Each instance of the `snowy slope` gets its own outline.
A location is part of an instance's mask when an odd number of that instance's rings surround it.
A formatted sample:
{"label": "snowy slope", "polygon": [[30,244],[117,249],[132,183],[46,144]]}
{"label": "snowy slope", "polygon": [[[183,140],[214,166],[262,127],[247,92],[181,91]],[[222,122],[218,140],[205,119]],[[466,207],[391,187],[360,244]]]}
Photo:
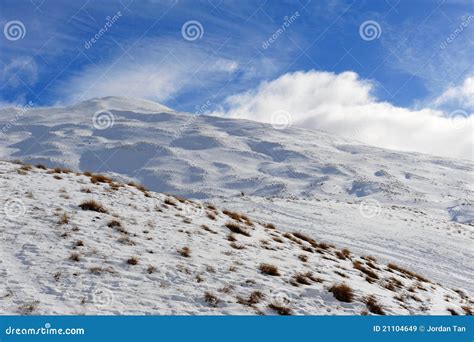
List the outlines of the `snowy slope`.
{"label": "snowy slope", "polygon": [[[225,212],[211,205],[152,192],[134,185],[126,185],[88,175],[0,162],[0,220],[0,314],[285,314],[465,314],[471,312],[473,302],[464,291],[450,289],[414,273],[399,268],[396,255],[390,261],[391,265],[341,249],[344,245],[330,246],[315,233],[303,235],[285,233],[270,225],[270,216],[263,220]],[[87,200],[94,200],[103,207],[83,206]],[[269,267],[261,267],[265,262],[277,267],[277,274]],[[365,256],[372,253],[371,247],[366,247]],[[335,286],[345,284],[352,290]],[[302,232],[296,224],[293,232]]]}
{"label": "snowy slope", "polygon": [[145,100],[115,97],[90,100],[67,108],[39,108],[5,109],[0,111],[0,159],[18,159],[34,164],[68,167],[74,170],[106,173],[117,179],[137,181],[152,190],[208,201],[220,206],[229,205],[262,220],[275,222],[282,230],[289,232],[297,229],[360,253],[370,252],[386,263],[392,260],[444,284],[473,291],[474,253],[472,246],[474,235],[474,165],[472,161],[441,158],[428,155],[392,151],[367,146],[321,132],[289,127],[279,131],[268,124],[175,112],[164,106]]}
{"label": "snowy slope", "polygon": [[[174,193],[193,198],[228,197],[244,193],[248,195],[292,198],[312,198],[316,195],[325,195],[340,199],[354,199],[371,196],[379,200],[445,210],[445,216],[451,215],[447,209],[460,205],[471,208],[474,192],[473,175],[474,165],[472,161],[452,160],[427,155],[397,152],[366,146],[321,132],[290,127],[282,130],[275,129],[269,124],[174,112],[164,106],[143,100],[111,97],[90,100],[68,108],[28,108],[19,114],[13,109],[0,110],[0,128],[5,128],[5,132],[0,134],[0,159],[20,159],[27,162],[67,167],[77,170],[120,174],[141,182],[154,191]],[[458,221],[465,219],[473,221],[470,215],[456,216]]]}

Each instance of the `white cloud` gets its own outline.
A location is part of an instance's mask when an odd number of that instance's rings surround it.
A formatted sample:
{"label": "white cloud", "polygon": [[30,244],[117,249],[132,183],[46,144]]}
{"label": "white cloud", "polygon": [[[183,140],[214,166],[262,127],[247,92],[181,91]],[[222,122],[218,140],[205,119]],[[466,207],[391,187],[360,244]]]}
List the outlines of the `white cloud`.
{"label": "white cloud", "polygon": [[442,95],[435,99],[433,103],[439,107],[444,107],[448,106],[451,108],[455,107],[460,108],[466,108],[474,111],[474,75],[466,78],[462,85],[458,86],[451,87],[444,91]]}
{"label": "white cloud", "polygon": [[372,145],[392,149],[428,153],[442,156],[474,159],[473,150],[473,116],[457,115],[453,118],[439,110],[426,108],[419,110],[400,107],[386,102],[381,102],[372,96],[373,83],[359,78],[355,72],[345,72],[338,74],[326,72],[309,71],[303,72],[288,73],[270,82],[264,82],[255,90],[228,97],[225,102],[225,107],[213,114],[218,115],[267,122],[271,122],[275,114],[284,111],[290,113],[293,125],[308,128],[320,129]]}
{"label": "white cloud", "polygon": [[60,98],[64,98],[66,102],[72,103],[95,97],[114,96],[123,96],[143,98],[161,102],[169,99],[183,91],[199,88],[205,89],[213,84],[224,81],[239,68],[239,64],[235,61],[213,55],[180,42],[159,40],[152,41],[148,40],[134,50],[124,54],[122,53],[97,65],[90,65],[60,85],[56,90]]}

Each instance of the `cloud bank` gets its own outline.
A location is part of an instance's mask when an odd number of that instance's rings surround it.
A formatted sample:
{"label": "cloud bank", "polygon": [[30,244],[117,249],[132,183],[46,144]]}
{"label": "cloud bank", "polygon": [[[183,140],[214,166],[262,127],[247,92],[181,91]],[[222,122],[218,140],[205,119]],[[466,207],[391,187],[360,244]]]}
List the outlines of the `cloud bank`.
{"label": "cloud bank", "polygon": [[473,148],[473,112],[467,107],[458,109],[448,113],[436,108],[448,101],[462,105],[472,103],[472,77],[467,79],[462,86],[446,90],[435,102],[432,107],[418,110],[396,106],[390,103],[380,101],[372,95],[375,86],[371,81],[362,79],[354,72],[345,72],[338,74],[327,72],[310,71],[287,73],[272,81],[261,83],[257,89],[228,97],[221,109],[213,113],[215,115],[273,123],[276,128],[281,128],[281,118],[286,116],[286,122],[298,127],[317,129],[360,141],[367,144],[390,149],[427,153],[442,156],[469,159],[474,159]]}
{"label": "cloud bank", "polygon": [[73,103],[95,97],[116,96],[123,96],[143,98],[161,102],[172,99],[180,93],[197,89],[207,89],[216,84],[224,83],[239,67],[238,62],[224,57],[216,56],[196,48],[192,48],[185,44],[174,41],[158,40],[145,40],[141,45],[136,47],[131,51],[124,50],[110,58],[106,58],[103,63],[89,65],[71,77],[61,82],[56,89],[56,97],[62,99],[66,103]]}

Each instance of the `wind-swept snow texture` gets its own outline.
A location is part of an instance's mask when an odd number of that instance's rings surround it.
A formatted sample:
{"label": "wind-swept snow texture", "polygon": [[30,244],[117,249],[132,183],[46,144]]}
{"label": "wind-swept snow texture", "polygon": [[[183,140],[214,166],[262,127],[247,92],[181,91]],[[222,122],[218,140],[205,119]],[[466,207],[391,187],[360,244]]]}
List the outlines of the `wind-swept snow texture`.
{"label": "wind-swept snow texture", "polygon": [[[218,208],[227,208],[248,214],[259,222],[272,222],[283,232],[298,231],[342,248],[347,247],[356,255],[372,254],[381,264],[396,263],[446,287],[474,291],[472,280],[473,266],[474,195],[473,162],[375,148],[318,131],[290,127],[276,129],[269,124],[176,112],[164,106],[149,101],[115,97],[90,100],[67,108],[44,108],[4,109],[0,111],[0,160],[18,159],[27,163],[107,174],[117,181],[143,183],[153,198],[166,198],[151,191],[173,194],[200,201],[213,203]],[[1,192],[4,202],[19,195],[36,216],[21,224],[9,221],[16,228],[1,227],[18,241],[2,262],[3,267],[20,262],[32,263],[37,255],[48,258],[21,239],[28,238],[25,234],[40,234],[38,228],[57,230],[57,218],[42,214],[59,205],[60,212],[72,212],[76,220],[69,229],[90,230],[98,253],[146,253],[147,245],[141,245],[145,250],[122,244],[117,247],[115,240],[106,241],[96,233],[114,235],[102,216],[82,217],[89,214],[76,209],[80,201],[88,196],[79,190],[64,196],[30,198],[27,192],[42,183],[59,184],[67,179],[77,177],[88,183],[86,176],[62,175],[52,183],[50,174],[35,169],[22,176],[5,171]],[[106,206],[123,221],[135,216],[134,235],[148,229],[140,221],[155,220],[153,226],[167,236],[170,254],[182,246],[190,235],[177,230],[188,231],[191,226],[172,214],[164,221],[156,212],[150,198],[121,192],[128,188],[97,193]],[[145,288],[137,285],[136,290],[151,291],[150,297],[167,293],[168,299],[154,305],[164,313],[183,313],[216,312],[202,303],[202,291],[210,284],[190,283],[189,274],[172,271],[166,279],[142,274],[138,280],[153,278]],[[266,303],[259,309],[268,313],[276,310],[266,307],[274,292],[284,284],[284,292],[309,291],[308,298],[320,298],[314,302],[295,305],[293,313],[325,313],[360,312],[364,306],[359,295],[359,307],[339,303],[326,291],[331,282],[344,282],[344,278],[331,278],[322,283],[311,281],[322,293],[312,293],[312,287],[285,287],[292,276],[286,271],[286,277],[262,278],[276,283],[266,293]],[[192,227],[204,235],[197,248],[205,248],[198,259],[185,259],[197,266],[190,274],[196,278],[208,257],[213,260],[216,255],[205,256],[212,251],[226,253],[229,243],[222,232],[209,235],[198,227],[207,220],[207,214],[192,218]],[[245,262],[237,278],[232,275],[205,276],[211,278],[239,280],[239,284],[261,276],[255,267],[268,250],[255,247],[255,254],[242,254],[243,261],[234,255],[249,253],[250,248],[240,250],[232,247],[232,262]],[[160,281],[165,281],[164,289],[175,281],[191,288],[198,286],[192,304],[180,297],[180,290],[173,294],[161,288]],[[79,307],[66,305],[65,298],[60,298],[53,304],[53,295],[45,303],[44,312],[53,312],[53,306],[59,305],[58,313]],[[384,302],[388,313],[423,313],[410,304],[403,311],[399,302]],[[373,292],[382,280],[370,284],[362,277],[360,283],[351,283],[355,291]],[[427,309],[424,313],[446,313],[445,292],[431,301],[439,304],[439,309]],[[260,245],[260,240],[274,240],[263,227],[256,225],[258,240],[252,235],[251,244]],[[212,230],[217,232],[226,222],[224,214],[219,214]],[[60,245],[66,255],[71,251],[48,235],[52,252]],[[9,268],[8,275],[21,278],[13,280],[20,284],[27,269],[17,272]],[[339,260],[337,265],[353,270],[353,260]],[[112,263],[111,268],[121,267],[125,254]],[[107,276],[106,289],[113,283],[112,273],[101,272]],[[146,303],[138,312],[154,312]],[[81,266],[89,281],[102,279],[89,276],[87,269]],[[243,310],[240,304],[235,312],[257,312],[253,309]],[[181,300],[186,309],[173,311]],[[377,299],[393,298],[384,291]],[[317,255],[324,269],[331,267]],[[280,266],[290,269],[296,265],[291,262]],[[63,293],[52,288],[45,291],[54,294]],[[219,306],[221,313],[232,313],[223,307]],[[14,184],[6,184],[15,174]],[[137,297],[131,296],[130,303],[136,303]],[[95,287],[88,283],[89,294]],[[90,305],[83,312],[94,311]],[[281,254],[281,259],[286,260],[290,256]],[[124,309],[117,309],[114,313],[124,313]],[[167,213],[177,209],[172,205]],[[120,303],[129,303],[122,297]],[[456,308],[462,314],[459,302]],[[196,238],[201,234],[189,233]]]}
{"label": "wind-swept snow texture", "polygon": [[291,234],[281,231],[267,220],[255,220],[252,216],[218,208],[213,205],[148,191],[140,186],[120,184],[103,177],[75,173],[60,169],[52,170],[9,163],[0,162],[0,203],[4,208],[0,233],[0,314],[310,314],[469,314],[473,303],[466,291],[448,288],[398,265],[395,258],[388,265],[368,255],[360,255],[318,239],[316,234],[303,234],[297,227]]}

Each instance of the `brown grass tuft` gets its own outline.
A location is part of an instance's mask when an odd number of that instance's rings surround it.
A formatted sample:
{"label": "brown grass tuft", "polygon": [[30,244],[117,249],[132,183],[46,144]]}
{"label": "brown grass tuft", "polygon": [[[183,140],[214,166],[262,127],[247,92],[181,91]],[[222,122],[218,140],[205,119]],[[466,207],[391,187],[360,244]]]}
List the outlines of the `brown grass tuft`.
{"label": "brown grass tuft", "polygon": [[229,222],[225,224],[226,227],[234,233],[243,235],[249,237],[250,235],[250,233],[244,228],[238,224],[233,222]]}
{"label": "brown grass tuft", "polygon": [[64,225],[69,223],[70,221],[70,219],[68,215],[66,214],[68,213],[63,213],[58,223],[61,225]]}
{"label": "brown grass tuft", "polygon": [[117,228],[122,227],[122,225],[120,221],[114,219],[114,220],[109,221],[107,224],[108,227],[113,228]]}
{"label": "brown grass tuft", "polygon": [[363,300],[367,307],[368,311],[374,314],[381,315],[385,315],[385,313],[382,307],[373,296],[368,296]]}
{"label": "brown grass tuft", "polygon": [[138,265],[139,261],[138,257],[134,256],[132,257],[127,260],[127,264],[132,265]]}
{"label": "brown grass tuft", "polygon": [[299,254],[301,255],[298,255],[298,259],[302,261],[303,262],[307,262],[308,260],[308,256],[303,254]]}
{"label": "brown grass tuft", "polygon": [[76,262],[79,262],[80,260],[81,259],[79,254],[74,252],[75,253],[71,253],[69,257],[69,260]]}
{"label": "brown grass tuft", "polygon": [[188,247],[184,247],[177,250],[177,251],[181,256],[186,257],[190,257],[191,255],[191,249]]}
{"label": "brown grass tuft", "polygon": [[104,175],[98,174],[92,174],[90,177],[91,183],[95,184],[100,183],[113,183],[113,180],[110,178]]}
{"label": "brown grass tuft", "polygon": [[166,198],[164,201],[164,203],[168,205],[175,206],[177,205],[175,201],[174,200],[170,198]]}
{"label": "brown grass tuft", "polygon": [[216,220],[216,215],[214,213],[207,211],[206,214],[208,218],[212,220]]}
{"label": "brown grass tuft", "polygon": [[336,255],[339,259],[344,260],[350,258],[351,253],[349,249],[345,248],[339,251],[336,251]]}
{"label": "brown grass tuft", "polygon": [[329,290],[329,292],[332,292],[334,297],[340,301],[345,302],[352,302],[353,300],[354,295],[352,290],[348,285],[341,283],[342,284],[333,285]]}
{"label": "brown grass tuft", "polygon": [[155,266],[149,265],[146,271],[149,274],[155,273],[157,270],[157,268]]}
{"label": "brown grass tuft", "polygon": [[258,291],[253,291],[249,296],[248,298],[238,297],[237,296],[237,301],[238,303],[243,305],[252,306],[259,303],[265,296],[262,292]]}
{"label": "brown grass tuft", "polygon": [[223,213],[224,214],[233,219],[236,221],[244,223],[249,226],[254,226],[253,222],[246,216],[246,215],[235,212],[230,211],[228,210],[224,210]]}
{"label": "brown grass tuft", "polygon": [[204,296],[204,300],[211,306],[213,307],[217,307],[220,301],[217,296],[210,292],[205,292]]}
{"label": "brown grass tuft", "polygon": [[88,200],[83,202],[78,206],[83,210],[88,210],[97,212],[102,213],[106,213],[108,212],[101,204],[94,200]]}
{"label": "brown grass tuft", "polygon": [[135,243],[133,240],[132,240],[127,236],[124,236],[120,237],[117,241],[122,244],[125,245],[131,246],[136,244]]}
{"label": "brown grass tuft", "polygon": [[417,279],[422,282],[429,282],[427,279],[411,271],[405,269],[393,263],[389,263],[387,266],[389,270],[393,270],[397,271],[401,273],[406,277],[410,278],[414,279],[413,278]]}
{"label": "brown grass tuft", "polygon": [[378,275],[373,271],[372,270],[367,268],[359,261],[354,261],[353,263],[353,267],[358,270],[367,275],[369,277],[367,278],[376,279],[374,280],[379,279]]}
{"label": "brown grass tuft", "polygon": [[277,267],[273,265],[266,263],[261,263],[259,266],[259,270],[264,274],[272,276],[280,276],[280,274]]}
{"label": "brown grass tuft", "polygon": [[268,307],[274,310],[280,315],[291,315],[292,313],[291,309],[279,303],[272,303],[268,305]]}
{"label": "brown grass tuft", "polygon": [[298,273],[294,275],[293,278],[296,283],[306,285],[311,285],[311,281],[306,275],[301,273]]}
{"label": "brown grass tuft", "polygon": [[314,247],[318,247],[318,243],[312,238],[302,233],[298,232],[293,232],[292,235],[297,238],[307,242],[313,246]]}

